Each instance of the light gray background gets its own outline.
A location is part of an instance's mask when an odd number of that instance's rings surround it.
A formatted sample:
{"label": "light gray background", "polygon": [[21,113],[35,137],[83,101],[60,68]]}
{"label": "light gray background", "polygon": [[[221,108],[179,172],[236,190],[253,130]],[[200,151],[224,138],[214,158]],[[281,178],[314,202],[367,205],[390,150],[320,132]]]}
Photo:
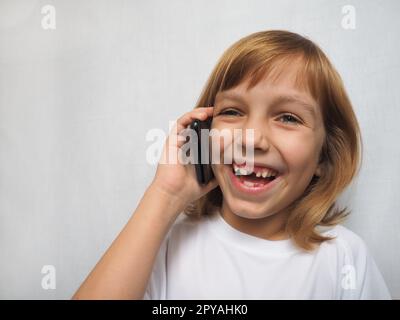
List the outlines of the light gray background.
{"label": "light gray background", "polygon": [[[364,165],[360,176],[339,200],[354,210],[346,225],[365,240],[377,262],[394,298],[400,298],[400,187],[399,66],[399,1],[128,1],[0,1],[0,298],[36,298],[40,299],[69,298],[77,288],[130,217],[156,168],[146,162],[146,133],[152,128],[168,129],[168,123],[193,107],[211,70],[224,50],[236,40],[253,32],[269,29],[285,29],[306,35],[321,46],[342,75],[361,125],[365,146]],[[44,30],[41,26],[41,8],[48,3],[56,7],[56,30]],[[342,7],[348,3],[356,7],[356,30],[346,30],[341,27]],[[56,290],[42,290],[42,265],[55,265],[57,284]]]}

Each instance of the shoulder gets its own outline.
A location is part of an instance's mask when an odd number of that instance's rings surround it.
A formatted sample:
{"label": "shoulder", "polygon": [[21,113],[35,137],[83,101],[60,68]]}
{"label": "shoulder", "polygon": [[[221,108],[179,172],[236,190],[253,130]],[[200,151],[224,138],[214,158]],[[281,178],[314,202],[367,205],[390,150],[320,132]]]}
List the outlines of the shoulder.
{"label": "shoulder", "polygon": [[321,244],[321,248],[325,248],[324,251],[329,252],[329,262],[336,261],[335,265],[340,279],[340,290],[342,299],[391,299],[390,294],[380,271],[364,240],[359,235],[342,225],[337,225],[331,229],[320,233],[334,237],[334,239],[325,242]]}
{"label": "shoulder", "polygon": [[333,239],[323,242],[320,247],[321,250],[329,252],[330,256],[334,255],[338,259],[338,263],[344,265],[352,265],[360,267],[366,264],[369,255],[369,251],[367,246],[365,242],[358,234],[344,226],[340,224],[330,228],[320,231],[322,235],[331,237]]}
{"label": "shoulder", "polygon": [[328,229],[322,231],[322,235],[327,235],[334,238],[334,239],[330,241],[340,248],[344,250],[350,251],[355,253],[359,253],[360,251],[364,252],[367,248],[364,240],[357,234],[355,232],[340,224]]}

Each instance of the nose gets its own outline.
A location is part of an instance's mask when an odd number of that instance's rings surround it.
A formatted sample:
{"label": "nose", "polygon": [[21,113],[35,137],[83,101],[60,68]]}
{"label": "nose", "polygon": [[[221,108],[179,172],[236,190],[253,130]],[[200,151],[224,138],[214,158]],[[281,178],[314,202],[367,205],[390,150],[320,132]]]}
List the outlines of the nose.
{"label": "nose", "polygon": [[242,133],[242,144],[244,148],[253,146],[255,151],[260,151],[265,152],[270,148],[270,144],[267,124],[263,121],[259,119],[255,119],[253,120],[249,119],[246,124]]}

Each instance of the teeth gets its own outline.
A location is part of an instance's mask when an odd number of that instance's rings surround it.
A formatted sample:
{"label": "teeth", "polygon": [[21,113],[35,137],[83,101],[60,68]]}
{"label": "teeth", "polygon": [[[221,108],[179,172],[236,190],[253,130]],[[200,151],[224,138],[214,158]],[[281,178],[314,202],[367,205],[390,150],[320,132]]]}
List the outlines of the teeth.
{"label": "teeth", "polygon": [[234,170],[236,175],[250,175],[251,173],[252,172],[248,172],[245,168],[239,168],[234,166]]}
{"label": "teeth", "polygon": [[233,164],[233,168],[236,175],[249,175],[253,172],[250,170],[245,169],[247,168],[242,167],[238,167],[237,165]]}
{"label": "teeth", "polygon": [[[233,164],[233,168],[236,176],[237,175],[249,175],[253,173],[253,171],[245,168],[246,167],[238,167],[234,162]],[[277,174],[275,171],[267,169],[262,169],[264,170],[259,171],[256,173],[256,177],[261,177],[265,178],[273,176],[276,176]]]}
{"label": "teeth", "polygon": [[262,172],[261,174],[263,178],[272,177],[270,176],[275,176],[278,174],[274,171],[270,170],[267,169],[263,171]]}
{"label": "teeth", "polygon": [[255,184],[246,180],[242,182],[244,183],[243,184],[249,187],[254,187],[255,185]]}
{"label": "teeth", "polygon": [[264,171],[262,173],[262,177],[265,178],[267,177],[268,172]]}

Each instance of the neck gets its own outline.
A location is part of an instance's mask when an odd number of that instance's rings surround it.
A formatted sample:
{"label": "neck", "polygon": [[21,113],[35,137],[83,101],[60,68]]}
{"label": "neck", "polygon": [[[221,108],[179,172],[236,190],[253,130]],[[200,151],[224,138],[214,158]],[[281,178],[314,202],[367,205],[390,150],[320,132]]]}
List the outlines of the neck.
{"label": "neck", "polygon": [[290,238],[285,231],[285,227],[288,215],[286,211],[282,211],[263,218],[255,219],[244,218],[232,212],[224,200],[223,202],[221,210],[221,215],[227,223],[236,229],[240,231],[251,235],[257,237],[268,240],[282,240]]}

